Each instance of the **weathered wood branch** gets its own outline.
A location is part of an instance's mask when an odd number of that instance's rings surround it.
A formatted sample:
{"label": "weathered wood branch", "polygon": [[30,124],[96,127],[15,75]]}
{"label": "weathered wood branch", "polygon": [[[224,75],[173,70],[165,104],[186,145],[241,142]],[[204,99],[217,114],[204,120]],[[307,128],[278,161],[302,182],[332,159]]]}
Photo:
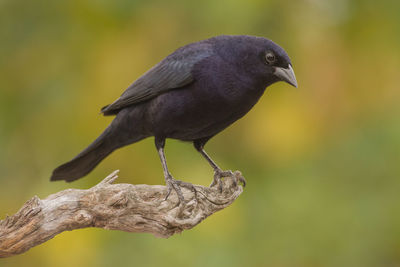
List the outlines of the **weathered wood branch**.
{"label": "weathered wood branch", "polygon": [[73,189],[68,189],[49,196],[45,199],[41,200],[36,196],[26,202],[20,210],[13,216],[8,216],[0,222],[0,257],[8,257],[22,253],[52,238],[62,232],[81,228],[94,227],[131,232],[151,233],[156,236],[166,238],[187,229],[191,229],[207,217],[231,204],[242,193],[243,189],[238,183],[243,178],[239,172],[235,172],[233,177],[223,179],[222,193],[217,186],[210,187],[195,185],[196,193],[182,187],[182,191],[187,204],[180,206],[176,193],[172,192],[169,198],[165,200],[167,190],[166,186],[152,185],[113,184],[117,177],[117,170],[93,187],[87,190]]}

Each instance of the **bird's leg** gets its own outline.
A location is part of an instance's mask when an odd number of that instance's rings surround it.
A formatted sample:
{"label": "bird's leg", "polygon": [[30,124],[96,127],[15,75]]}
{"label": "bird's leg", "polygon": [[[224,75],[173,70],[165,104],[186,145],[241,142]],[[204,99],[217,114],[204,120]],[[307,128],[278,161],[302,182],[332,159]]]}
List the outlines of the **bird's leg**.
{"label": "bird's leg", "polygon": [[211,187],[218,185],[220,191],[222,191],[222,185],[221,178],[226,177],[233,177],[234,175],[232,171],[231,170],[223,171],[208,155],[205,151],[204,149],[199,150],[199,151],[204,158],[205,158],[214,170],[214,178],[210,186]]}
{"label": "bird's leg", "polygon": [[[210,186],[211,187],[218,185],[220,191],[222,191],[222,185],[221,178],[226,177],[234,177],[234,173],[230,170],[223,171],[211,158],[205,151],[202,144],[195,142],[194,143],[195,147],[208,162],[214,170],[214,177],[213,181]],[[245,187],[246,182],[243,177],[238,178],[243,184]]]}
{"label": "bird's leg", "polygon": [[164,151],[165,141],[165,139],[161,140],[156,140],[156,145],[158,152],[162,165],[166,184],[168,189],[167,194],[165,198],[165,200],[167,200],[173,188],[176,192],[180,203],[185,203],[185,201],[181,190],[180,187],[185,187],[191,190],[196,194],[196,190],[194,186],[190,183],[185,182],[174,179],[170,173],[167,166],[166,159]]}

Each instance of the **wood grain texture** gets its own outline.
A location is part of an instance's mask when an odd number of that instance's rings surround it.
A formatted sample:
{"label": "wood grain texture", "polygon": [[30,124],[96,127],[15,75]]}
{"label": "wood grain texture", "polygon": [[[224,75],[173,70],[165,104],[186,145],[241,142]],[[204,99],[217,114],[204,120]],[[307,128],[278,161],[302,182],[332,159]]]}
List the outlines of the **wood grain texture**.
{"label": "wood grain texture", "polygon": [[243,178],[238,170],[233,176],[222,180],[223,189],[221,193],[218,186],[210,187],[195,185],[196,193],[182,187],[182,191],[186,204],[179,204],[176,193],[172,192],[166,201],[167,186],[152,185],[113,184],[119,171],[115,171],[94,187],[86,190],[74,189],[69,189],[53,194],[42,200],[36,196],[26,202],[20,210],[13,216],[8,216],[0,222],[0,257],[8,257],[22,253],[52,238],[62,232],[82,228],[93,227],[130,232],[151,233],[158,237],[167,238],[172,235],[194,227],[203,220],[214,213],[230,205],[243,192],[243,188],[238,182]]}

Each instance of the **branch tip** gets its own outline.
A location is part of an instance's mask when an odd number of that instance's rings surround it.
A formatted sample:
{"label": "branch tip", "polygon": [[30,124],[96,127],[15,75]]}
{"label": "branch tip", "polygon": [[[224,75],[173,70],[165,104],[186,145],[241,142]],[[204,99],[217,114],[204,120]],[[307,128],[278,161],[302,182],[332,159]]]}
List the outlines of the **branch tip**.
{"label": "branch tip", "polygon": [[107,184],[112,184],[118,177],[119,170],[115,170],[100,182],[99,185],[102,184],[102,185]]}

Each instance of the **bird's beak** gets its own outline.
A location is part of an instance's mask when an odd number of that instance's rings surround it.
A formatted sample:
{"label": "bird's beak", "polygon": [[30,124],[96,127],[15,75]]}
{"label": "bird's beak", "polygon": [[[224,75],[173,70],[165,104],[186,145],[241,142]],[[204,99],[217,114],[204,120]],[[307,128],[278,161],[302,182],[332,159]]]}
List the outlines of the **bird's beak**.
{"label": "bird's beak", "polygon": [[297,88],[298,87],[296,77],[291,65],[289,63],[288,68],[276,67],[274,73],[274,75],[281,79],[283,81],[284,81]]}

